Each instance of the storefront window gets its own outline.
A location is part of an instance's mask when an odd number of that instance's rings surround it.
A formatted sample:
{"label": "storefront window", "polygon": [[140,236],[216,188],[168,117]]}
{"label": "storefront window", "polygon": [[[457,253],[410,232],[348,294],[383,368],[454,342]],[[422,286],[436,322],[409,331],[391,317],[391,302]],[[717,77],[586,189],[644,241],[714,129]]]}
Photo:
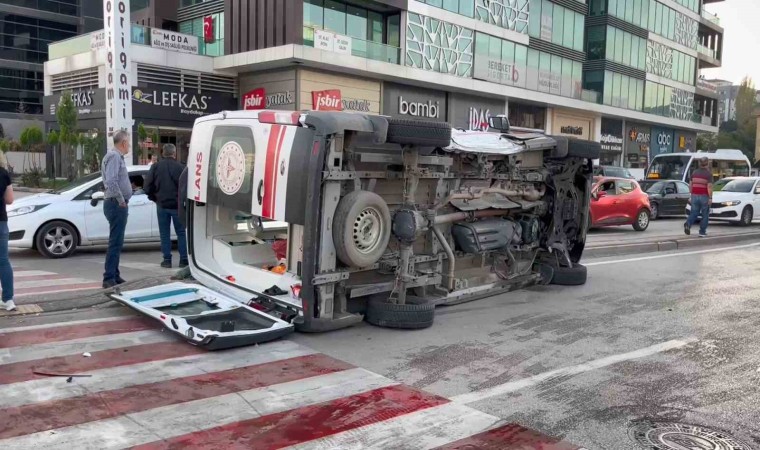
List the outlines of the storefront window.
{"label": "storefront window", "polygon": [[518,103],[510,102],[508,116],[511,126],[538,129],[545,129],[546,112],[546,108],[537,106],[520,104]]}

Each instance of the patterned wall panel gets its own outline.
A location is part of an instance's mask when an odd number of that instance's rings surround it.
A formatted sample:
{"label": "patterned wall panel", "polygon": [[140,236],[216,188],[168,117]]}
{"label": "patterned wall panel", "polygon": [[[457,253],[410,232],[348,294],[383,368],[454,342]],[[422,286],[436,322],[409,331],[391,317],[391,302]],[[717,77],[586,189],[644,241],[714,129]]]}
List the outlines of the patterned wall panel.
{"label": "patterned wall panel", "polygon": [[472,72],[473,58],[474,30],[417,14],[409,13],[407,27],[407,43],[405,63],[408,66],[465,77],[470,77]]}
{"label": "patterned wall panel", "polygon": [[691,120],[694,112],[694,94],[685,90],[677,89],[673,89],[672,91],[670,107],[670,117],[682,120]]}
{"label": "patterned wall panel", "polygon": [[668,78],[672,78],[673,64],[673,49],[660,43],[657,42],[651,41],[647,41],[646,60],[646,71],[652,74]]}
{"label": "patterned wall panel", "polygon": [[675,31],[675,41],[691,49],[696,49],[698,41],[698,23],[692,19],[679,12],[676,12]]}
{"label": "patterned wall panel", "polygon": [[522,33],[527,33],[528,29],[530,4],[529,0],[476,0],[475,6],[476,10],[476,17],[481,21]]}

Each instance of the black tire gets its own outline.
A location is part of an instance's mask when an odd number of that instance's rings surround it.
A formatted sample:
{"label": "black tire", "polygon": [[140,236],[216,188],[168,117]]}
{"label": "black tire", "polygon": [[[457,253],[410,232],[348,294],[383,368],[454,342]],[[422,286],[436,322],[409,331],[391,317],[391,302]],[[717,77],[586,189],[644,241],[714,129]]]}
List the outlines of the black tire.
{"label": "black tire", "polygon": [[742,211],[742,213],[740,219],[740,225],[743,226],[747,226],[751,225],[753,216],[753,208],[750,206],[746,206]]}
{"label": "black tire", "polygon": [[367,310],[365,318],[371,324],[382,327],[404,329],[421,329],[430,327],[433,323],[435,306],[432,304],[405,304],[401,305],[382,301],[370,301]]}
{"label": "black tire", "polygon": [[650,206],[651,208],[651,212],[650,219],[653,220],[657,220],[659,217],[659,206],[656,202],[652,202]]}
{"label": "black tire", "polygon": [[403,145],[414,145],[434,147],[446,147],[450,145],[451,137],[451,128],[449,124],[444,122],[436,122],[416,120],[388,118],[388,128],[386,141],[390,143],[395,143]]}
{"label": "black tire", "polygon": [[391,217],[387,204],[379,195],[366,191],[354,191],[342,198],[339,203],[333,219],[333,238],[338,258],[346,265],[359,268],[371,266],[380,259],[385,252],[390,238],[391,228]]}
{"label": "black tire", "polygon": [[42,226],[38,231],[35,238],[35,244],[38,251],[42,256],[53,259],[59,259],[68,257],[74,253],[78,245],[79,236],[76,228],[67,222],[59,221],[52,221]]}
{"label": "black tire", "polygon": [[647,229],[651,220],[651,216],[650,212],[646,209],[642,209],[637,212],[636,218],[633,224],[633,227],[635,231],[643,232]]}
{"label": "black tire", "polygon": [[548,137],[550,137],[556,141],[557,145],[556,149],[552,152],[551,157],[556,158],[577,158],[598,159],[600,156],[601,148],[601,144],[593,141],[570,138],[563,136],[555,136],[553,135]]}
{"label": "black tire", "polygon": [[554,272],[551,284],[566,286],[576,286],[585,284],[587,280],[587,267],[580,264],[574,264],[573,267],[553,267]]}

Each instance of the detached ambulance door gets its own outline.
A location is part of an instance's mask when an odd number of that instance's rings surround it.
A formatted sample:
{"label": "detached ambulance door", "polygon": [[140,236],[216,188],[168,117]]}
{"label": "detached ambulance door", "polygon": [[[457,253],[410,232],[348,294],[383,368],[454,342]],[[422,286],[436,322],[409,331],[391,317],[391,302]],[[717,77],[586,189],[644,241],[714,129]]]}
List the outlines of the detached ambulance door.
{"label": "detached ambulance door", "polygon": [[257,148],[262,150],[256,152],[253,179],[253,197],[251,213],[266,219],[302,225],[305,221],[307,182],[310,177],[320,175],[309,173],[309,165],[313,140],[313,131],[303,127],[291,125],[262,123],[253,129]]}

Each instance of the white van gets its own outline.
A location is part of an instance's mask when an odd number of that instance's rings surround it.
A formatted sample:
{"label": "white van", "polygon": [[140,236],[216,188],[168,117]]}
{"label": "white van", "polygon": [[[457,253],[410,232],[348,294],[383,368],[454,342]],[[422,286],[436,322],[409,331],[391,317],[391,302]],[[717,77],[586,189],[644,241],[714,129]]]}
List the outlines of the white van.
{"label": "white van", "polygon": [[745,176],[750,176],[751,163],[741,150],[731,149],[719,149],[715,152],[693,152],[660,154],[653,159],[646,173],[646,178],[650,180],[677,180],[685,182],[689,182],[692,172],[698,167],[699,159],[706,157],[711,161],[710,168],[712,172],[714,181],[728,177]]}

